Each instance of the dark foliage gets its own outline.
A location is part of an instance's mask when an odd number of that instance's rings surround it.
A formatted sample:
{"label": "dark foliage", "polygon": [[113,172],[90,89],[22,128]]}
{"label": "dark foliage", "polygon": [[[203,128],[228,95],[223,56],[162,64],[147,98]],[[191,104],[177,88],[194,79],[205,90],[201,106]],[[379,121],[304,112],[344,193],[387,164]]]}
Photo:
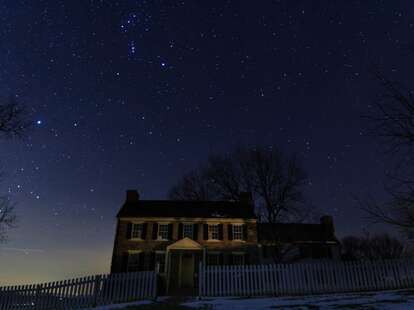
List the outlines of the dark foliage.
{"label": "dark foliage", "polygon": [[367,260],[386,259],[401,258],[406,255],[405,246],[397,239],[392,237],[387,234],[380,235],[360,237],[351,236],[343,238],[342,243],[342,257],[346,260]]}

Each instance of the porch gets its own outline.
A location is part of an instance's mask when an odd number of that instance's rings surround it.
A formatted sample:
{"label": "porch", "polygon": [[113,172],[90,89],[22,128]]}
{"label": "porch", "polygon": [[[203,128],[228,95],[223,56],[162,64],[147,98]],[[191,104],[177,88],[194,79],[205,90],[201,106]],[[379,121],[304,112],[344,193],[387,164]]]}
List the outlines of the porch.
{"label": "porch", "polygon": [[180,294],[189,295],[197,294],[198,282],[198,271],[200,262],[205,262],[206,253],[205,248],[195,241],[189,238],[184,238],[170,245],[166,249],[165,279],[166,287],[166,292],[169,294],[182,295]]}

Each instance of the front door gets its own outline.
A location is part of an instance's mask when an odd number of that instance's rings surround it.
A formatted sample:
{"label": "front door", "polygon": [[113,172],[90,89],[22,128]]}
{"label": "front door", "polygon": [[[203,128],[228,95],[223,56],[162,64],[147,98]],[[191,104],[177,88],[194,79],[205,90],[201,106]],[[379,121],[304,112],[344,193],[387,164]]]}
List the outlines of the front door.
{"label": "front door", "polygon": [[184,254],[182,255],[181,274],[181,287],[184,288],[192,288],[194,285],[194,258],[193,254]]}

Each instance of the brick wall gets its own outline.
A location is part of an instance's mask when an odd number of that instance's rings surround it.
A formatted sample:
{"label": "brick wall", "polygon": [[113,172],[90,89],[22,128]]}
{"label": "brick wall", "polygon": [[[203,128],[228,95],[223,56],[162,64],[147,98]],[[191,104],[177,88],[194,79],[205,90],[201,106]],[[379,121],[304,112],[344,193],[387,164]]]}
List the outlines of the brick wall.
{"label": "brick wall", "polygon": [[[152,240],[152,230],[154,221],[146,221],[147,225],[146,240],[129,240],[127,237],[129,220],[118,220],[117,230],[116,234],[111,268],[111,272],[118,272],[125,271],[125,254],[131,250],[141,250],[145,252],[161,250],[165,250],[167,246],[177,241],[178,239],[178,224],[183,221],[178,220],[169,222],[173,224],[172,236],[173,240],[166,241]],[[257,241],[257,227],[255,221],[249,221],[245,223],[247,231],[247,239],[243,241],[228,240],[228,225],[233,223],[230,221],[225,221],[221,220],[220,223],[223,224],[223,240],[215,241],[203,240],[203,225],[206,222],[193,222],[198,224],[198,237],[196,241],[201,245],[206,247],[207,251],[215,251],[226,252],[238,250],[248,252],[252,260],[258,259]],[[190,223],[187,219],[184,223]],[[240,220],[236,222],[240,224]]]}

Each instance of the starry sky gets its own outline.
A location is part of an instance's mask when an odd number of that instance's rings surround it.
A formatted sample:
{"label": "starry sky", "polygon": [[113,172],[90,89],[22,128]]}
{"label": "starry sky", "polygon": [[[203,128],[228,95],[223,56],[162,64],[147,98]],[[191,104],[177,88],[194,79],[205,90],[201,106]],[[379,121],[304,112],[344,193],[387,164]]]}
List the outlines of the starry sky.
{"label": "starry sky", "polygon": [[411,1],[240,1],[50,0],[0,0],[0,99],[12,96],[28,107],[35,129],[23,140],[1,141],[1,164],[4,174],[0,190],[17,202],[18,227],[10,232],[8,243],[0,245],[0,285],[55,280],[109,271],[110,259],[115,229],[115,215],[124,199],[126,189],[138,188],[143,199],[163,199],[171,185],[183,174],[204,161],[211,152],[223,153],[238,145],[277,145],[285,151],[299,153],[310,178],[306,193],[318,212],[333,215],[339,237],[378,229],[366,222],[352,198],[353,194],[368,193],[383,198],[384,171],[389,163],[375,140],[367,134],[367,124],[361,116],[369,113],[373,103],[381,93],[381,88],[369,72],[371,65],[378,65],[390,78],[410,83],[412,78],[412,40],[414,33],[414,7]]}

